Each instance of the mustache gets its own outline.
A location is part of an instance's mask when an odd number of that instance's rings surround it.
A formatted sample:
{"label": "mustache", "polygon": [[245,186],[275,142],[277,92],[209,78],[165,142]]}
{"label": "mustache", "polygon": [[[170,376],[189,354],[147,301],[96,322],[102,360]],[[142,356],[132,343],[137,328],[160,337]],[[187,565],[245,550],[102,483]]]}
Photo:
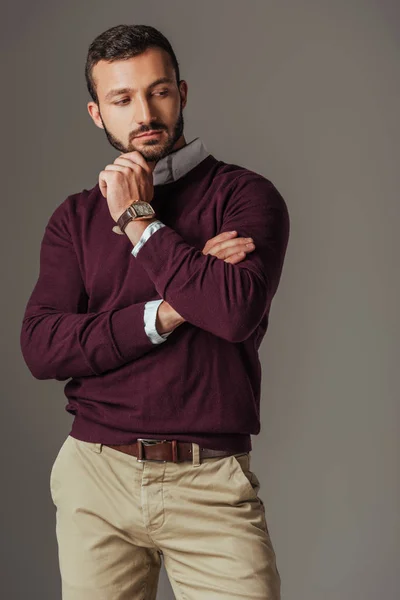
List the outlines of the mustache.
{"label": "mustache", "polygon": [[161,131],[165,130],[165,127],[161,126],[157,126],[155,125],[150,127],[139,131],[135,133],[131,136],[133,138],[149,132],[152,131]]}

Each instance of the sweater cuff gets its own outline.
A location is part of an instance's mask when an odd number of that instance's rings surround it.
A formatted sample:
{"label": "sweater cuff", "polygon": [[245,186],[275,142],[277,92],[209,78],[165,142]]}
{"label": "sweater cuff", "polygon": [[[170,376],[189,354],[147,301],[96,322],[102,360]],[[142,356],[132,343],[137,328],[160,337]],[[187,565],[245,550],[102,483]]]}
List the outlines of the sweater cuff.
{"label": "sweater cuff", "polygon": [[114,343],[114,347],[120,360],[125,362],[134,359],[150,350],[154,349],[154,344],[149,338],[145,330],[144,321],[144,311],[146,302],[141,302],[136,304],[130,305],[112,312],[110,322],[112,339]]}

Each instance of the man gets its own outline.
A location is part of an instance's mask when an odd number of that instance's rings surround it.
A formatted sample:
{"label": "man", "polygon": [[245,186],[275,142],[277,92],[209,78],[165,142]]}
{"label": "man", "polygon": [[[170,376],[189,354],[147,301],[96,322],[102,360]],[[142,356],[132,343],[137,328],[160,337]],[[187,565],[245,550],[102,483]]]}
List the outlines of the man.
{"label": "man", "polygon": [[119,25],[99,35],[89,47],[85,76],[92,101],[87,104],[90,116],[120,155],[99,173],[99,181],[92,189],[72,194],[55,209],[45,229],[41,249],[39,278],[26,307],[21,334],[21,349],[33,377],[66,381],[67,411],[75,416],[72,427],[53,464],[49,483],[55,508],[63,600],[155,599],[162,556],[176,597],[193,600],[280,599],[280,579],[256,474],[250,470],[251,435],[260,433],[260,367],[258,349],[267,329],[271,303],[279,283],[289,235],[289,218],[285,201],[270,181],[258,173],[214,158],[200,138],[185,142],[182,111],[187,102],[187,83],[181,79],[175,55],[167,39],[153,27]]}

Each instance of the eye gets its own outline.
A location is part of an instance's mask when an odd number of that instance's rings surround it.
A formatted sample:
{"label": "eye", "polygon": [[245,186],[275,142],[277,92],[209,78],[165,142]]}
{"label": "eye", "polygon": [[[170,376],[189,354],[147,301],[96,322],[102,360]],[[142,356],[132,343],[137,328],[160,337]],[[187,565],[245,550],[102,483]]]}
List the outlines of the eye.
{"label": "eye", "polygon": [[156,95],[164,96],[168,94],[168,90],[163,90],[165,91],[160,92],[157,94]]}
{"label": "eye", "polygon": [[126,103],[127,102],[129,102],[129,99],[124,99],[120,101],[113,103],[116,105],[122,105]]}

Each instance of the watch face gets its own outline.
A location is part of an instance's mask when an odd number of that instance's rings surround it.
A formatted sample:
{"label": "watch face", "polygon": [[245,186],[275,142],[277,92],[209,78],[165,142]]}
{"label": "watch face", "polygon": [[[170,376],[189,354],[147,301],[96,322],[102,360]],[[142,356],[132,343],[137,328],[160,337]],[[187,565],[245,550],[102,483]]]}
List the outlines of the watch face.
{"label": "watch face", "polygon": [[144,216],[153,214],[153,210],[149,203],[145,202],[137,202],[135,207],[134,205],[134,209],[136,212],[137,216]]}
{"label": "watch face", "polygon": [[145,206],[140,204],[136,207],[135,208],[138,216],[142,216],[146,214],[147,214],[146,208]]}

